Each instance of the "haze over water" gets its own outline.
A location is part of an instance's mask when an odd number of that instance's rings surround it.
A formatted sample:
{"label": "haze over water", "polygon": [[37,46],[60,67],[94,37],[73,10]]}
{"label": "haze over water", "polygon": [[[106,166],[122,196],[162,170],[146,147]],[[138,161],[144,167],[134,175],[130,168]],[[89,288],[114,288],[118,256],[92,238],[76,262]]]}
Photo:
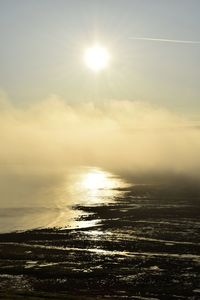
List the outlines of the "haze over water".
{"label": "haze over water", "polygon": [[5,200],[0,202],[1,215],[0,222],[0,231],[4,232],[33,229],[36,228],[54,228],[52,227],[63,228],[86,227],[91,225],[95,225],[95,223],[76,221],[76,219],[82,215],[73,209],[76,205],[90,206],[91,205],[99,205],[114,202],[116,197],[124,195],[121,190],[129,185],[117,176],[110,173],[94,167],[79,167],[57,173],[46,169],[36,167],[25,172],[17,172],[14,174],[7,174],[5,169],[3,175],[4,179],[1,183],[1,188],[0,197]]}

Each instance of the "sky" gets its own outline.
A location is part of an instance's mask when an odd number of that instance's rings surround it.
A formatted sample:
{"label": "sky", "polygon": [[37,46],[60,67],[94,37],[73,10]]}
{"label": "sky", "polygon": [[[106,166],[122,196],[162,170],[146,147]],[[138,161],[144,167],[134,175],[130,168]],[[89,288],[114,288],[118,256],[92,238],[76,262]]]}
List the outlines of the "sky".
{"label": "sky", "polygon": [[[59,169],[82,165],[98,167],[119,174],[168,174],[199,179],[200,169],[199,155],[200,151],[200,125],[199,121],[200,101],[199,75],[200,71],[200,2],[193,0],[189,1],[179,0],[168,1],[132,0],[109,0],[103,1],[87,0],[59,1],[45,0],[0,0],[0,143],[0,176],[4,176],[7,171],[13,177],[30,170],[35,174],[35,167],[43,167],[59,173]],[[96,41],[109,51],[110,62],[107,68],[96,73],[87,67],[83,59],[85,49],[92,46]]]}
{"label": "sky", "polygon": [[[199,86],[200,70],[200,43],[182,43],[147,39],[156,39],[190,41],[200,41],[200,2],[196,0],[159,0],[64,0],[45,0],[41,1],[37,0],[0,0],[0,89],[2,94],[7,95],[10,101],[16,105],[32,105],[54,95],[61,97],[68,103],[92,102],[99,103],[103,101],[142,101],[188,116],[196,120],[200,109],[200,90]],[[83,62],[83,51],[97,40],[109,50],[111,58],[110,67],[99,74],[95,74],[86,68]]]}

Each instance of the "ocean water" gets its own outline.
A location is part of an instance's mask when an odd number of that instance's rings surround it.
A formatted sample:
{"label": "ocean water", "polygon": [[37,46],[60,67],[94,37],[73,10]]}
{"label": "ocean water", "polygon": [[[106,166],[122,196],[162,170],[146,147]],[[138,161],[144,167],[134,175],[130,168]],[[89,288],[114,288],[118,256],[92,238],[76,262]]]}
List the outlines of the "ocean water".
{"label": "ocean water", "polygon": [[[32,229],[37,228],[51,228],[55,227],[63,228],[77,226],[81,225],[75,221],[81,213],[72,208],[77,205],[85,205],[100,204],[115,201],[116,196],[123,193],[120,189],[129,185],[125,181],[115,175],[95,167],[80,167],[56,171],[46,168],[23,168],[23,166],[19,166],[13,170],[6,170],[2,168],[0,174],[0,232],[7,232]],[[82,221],[81,226],[85,226]]]}

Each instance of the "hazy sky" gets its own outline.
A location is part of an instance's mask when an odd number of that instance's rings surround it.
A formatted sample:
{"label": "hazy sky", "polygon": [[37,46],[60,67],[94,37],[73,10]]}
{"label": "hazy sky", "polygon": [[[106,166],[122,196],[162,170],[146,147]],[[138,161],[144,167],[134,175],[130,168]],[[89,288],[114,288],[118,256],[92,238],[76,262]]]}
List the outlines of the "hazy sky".
{"label": "hazy sky", "polygon": [[[0,0],[0,89],[6,92],[11,100],[18,103],[30,103],[39,101],[54,93],[72,102],[93,100],[97,101],[113,99],[118,100],[141,100],[186,113],[198,114],[200,107],[200,89],[199,85],[200,71],[200,44],[174,43],[157,41],[129,39],[139,37],[196,41],[200,40],[200,0],[158,0],[56,0]],[[86,68],[82,58],[85,47],[92,45],[94,40],[97,40],[108,48],[112,57],[110,67],[101,73],[96,75]]]}

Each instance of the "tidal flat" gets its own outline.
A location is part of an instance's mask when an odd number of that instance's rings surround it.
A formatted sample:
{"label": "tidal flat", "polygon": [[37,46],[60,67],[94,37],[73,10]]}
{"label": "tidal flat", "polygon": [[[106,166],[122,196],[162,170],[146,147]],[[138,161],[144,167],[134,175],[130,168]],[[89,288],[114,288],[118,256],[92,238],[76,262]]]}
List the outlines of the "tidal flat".
{"label": "tidal flat", "polygon": [[0,234],[0,299],[9,299],[117,299],[188,299],[195,300],[200,298],[200,223],[199,219],[200,205],[200,190],[193,186],[182,184],[163,184],[136,184],[119,188],[115,188],[118,192],[115,197],[115,201],[98,202],[91,204],[78,204],[72,207],[74,211],[81,212],[76,218],[76,226],[48,228],[41,228]]}

